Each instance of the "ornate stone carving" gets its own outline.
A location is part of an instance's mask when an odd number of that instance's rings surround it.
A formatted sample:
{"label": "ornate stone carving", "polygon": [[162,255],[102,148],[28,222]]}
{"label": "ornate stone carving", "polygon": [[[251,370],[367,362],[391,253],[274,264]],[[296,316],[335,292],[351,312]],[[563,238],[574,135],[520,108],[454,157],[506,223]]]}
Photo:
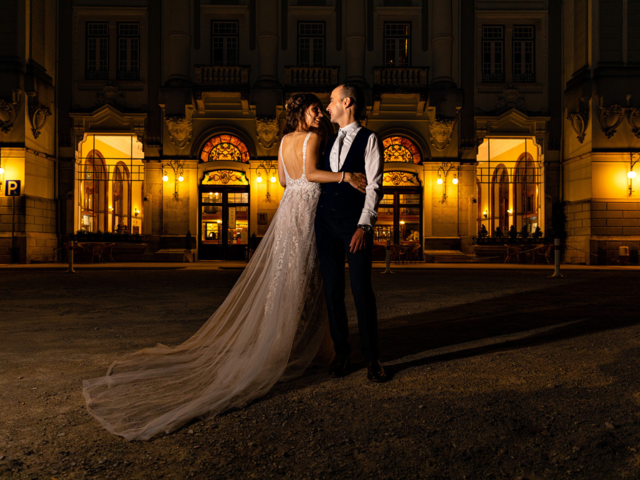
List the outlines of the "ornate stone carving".
{"label": "ornate stone carving", "polygon": [[21,91],[17,89],[13,90],[12,100],[10,103],[0,98],[0,131],[6,134],[10,132],[19,113],[20,99]]}
{"label": "ornate stone carving", "polygon": [[628,108],[627,111],[627,119],[632,129],[633,134],[640,139],[640,108]]}
{"label": "ornate stone carving", "polygon": [[245,172],[232,170],[212,170],[204,173],[204,177],[202,181],[202,185],[249,185]]}
{"label": "ornate stone carving", "polygon": [[29,106],[29,118],[31,123],[33,136],[37,139],[38,138],[45,123],[47,118],[51,113],[49,109],[39,104],[36,104]]}
{"label": "ornate stone carving", "polygon": [[193,129],[193,121],[185,116],[174,115],[164,117],[170,134],[170,138],[173,145],[180,149],[184,148],[191,141]]}
{"label": "ornate stone carving", "polygon": [[266,149],[271,149],[280,138],[279,131],[279,124],[277,118],[264,117],[256,118],[257,139],[259,144]]}
{"label": "ornate stone carving", "polygon": [[599,112],[599,119],[602,130],[607,138],[612,138],[620,124],[621,124],[625,117],[625,108],[619,105],[611,105],[605,108],[600,105]]}
{"label": "ornate stone carving", "polygon": [[517,88],[513,87],[513,85],[508,85],[503,91],[503,96],[498,96],[496,104],[496,112],[503,112],[511,108],[515,108],[523,112],[527,112],[526,101],[525,96],[520,96]]}
{"label": "ornate stone carving", "polygon": [[114,84],[108,84],[103,87],[103,92],[96,92],[96,106],[99,107],[108,104],[120,108],[124,107],[125,99],[124,101],[125,94],[119,92],[118,86]]}
{"label": "ornate stone carving", "polygon": [[420,182],[417,175],[411,172],[395,171],[389,171],[384,173],[383,178],[383,186],[420,186]]}
{"label": "ornate stone carving", "polygon": [[456,121],[456,119],[444,118],[432,120],[429,124],[430,140],[431,145],[438,151],[442,151],[449,145]]}
{"label": "ornate stone carving", "polygon": [[589,119],[589,113],[587,109],[586,111],[572,112],[568,112],[567,118],[571,123],[573,129],[577,136],[578,141],[581,143],[583,142],[585,137]]}

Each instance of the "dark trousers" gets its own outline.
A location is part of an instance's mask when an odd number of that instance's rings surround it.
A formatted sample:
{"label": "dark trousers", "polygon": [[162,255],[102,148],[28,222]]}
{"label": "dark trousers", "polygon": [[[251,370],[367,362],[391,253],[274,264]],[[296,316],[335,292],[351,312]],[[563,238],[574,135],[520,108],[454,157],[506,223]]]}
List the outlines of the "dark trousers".
{"label": "dark trousers", "polygon": [[316,216],[315,230],[320,264],[329,316],[331,334],[337,355],[348,355],[352,351],[348,339],[348,320],[345,303],[345,253],[348,262],[351,288],[357,312],[359,335],[362,355],[368,360],[379,360],[377,314],[376,302],[371,281],[373,239],[369,236],[367,248],[356,253],[349,253],[349,245],[357,227],[358,218],[344,219]]}

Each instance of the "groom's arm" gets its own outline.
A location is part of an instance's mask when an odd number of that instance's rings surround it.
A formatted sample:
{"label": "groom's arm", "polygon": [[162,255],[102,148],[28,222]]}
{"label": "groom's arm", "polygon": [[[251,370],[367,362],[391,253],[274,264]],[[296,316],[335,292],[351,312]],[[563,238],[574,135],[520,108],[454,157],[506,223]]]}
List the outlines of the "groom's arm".
{"label": "groom's arm", "polygon": [[[381,142],[376,134],[370,134],[365,152],[365,169],[367,181],[365,204],[357,225],[368,225],[373,228],[377,220],[377,212],[378,206],[383,195],[382,182],[384,168]],[[358,228],[354,234],[350,243],[350,251],[354,253],[364,248],[367,243],[367,237],[363,229]]]}
{"label": "groom's arm", "polygon": [[365,204],[359,220],[358,225],[369,225],[373,227],[377,220],[377,212],[379,204],[383,196],[382,182],[384,165],[383,162],[382,145],[376,133],[370,135],[365,152],[365,167],[367,182]]}

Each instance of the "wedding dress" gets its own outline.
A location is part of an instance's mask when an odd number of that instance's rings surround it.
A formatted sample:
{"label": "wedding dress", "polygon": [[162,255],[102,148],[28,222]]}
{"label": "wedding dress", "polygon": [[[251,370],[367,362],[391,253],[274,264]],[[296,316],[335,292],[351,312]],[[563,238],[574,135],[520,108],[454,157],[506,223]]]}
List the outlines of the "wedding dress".
{"label": "wedding dress", "polygon": [[[126,356],[111,365],[106,376],[83,381],[83,388],[88,410],[107,430],[128,440],[146,440],[160,432],[172,432],[194,418],[210,418],[230,408],[245,406],[249,402],[264,395],[279,381],[285,381],[301,375],[319,353],[329,360],[332,353],[321,277],[319,272],[314,231],[315,213],[321,187],[306,180],[306,149],[310,134],[306,135],[303,147],[303,174],[297,179],[290,178],[285,165],[286,188],[276,214],[251,260],[224,302],[195,335],[181,345],[171,348],[161,344]],[[282,158],[282,143],[279,154]]]}

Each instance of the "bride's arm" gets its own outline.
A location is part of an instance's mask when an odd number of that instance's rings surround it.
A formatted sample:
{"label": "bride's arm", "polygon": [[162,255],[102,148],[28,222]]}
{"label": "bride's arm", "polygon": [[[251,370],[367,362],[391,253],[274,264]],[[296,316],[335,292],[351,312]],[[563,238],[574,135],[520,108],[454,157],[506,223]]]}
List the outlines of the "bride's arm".
{"label": "bride's arm", "polygon": [[[343,172],[333,172],[317,169],[319,146],[320,146],[319,137],[316,133],[312,133],[309,139],[307,146],[306,173],[307,180],[316,183],[329,183],[340,182],[343,177]],[[367,183],[365,175],[358,173],[345,172],[343,181],[348,183],[361,192],[366,192],[366,187]]]}

